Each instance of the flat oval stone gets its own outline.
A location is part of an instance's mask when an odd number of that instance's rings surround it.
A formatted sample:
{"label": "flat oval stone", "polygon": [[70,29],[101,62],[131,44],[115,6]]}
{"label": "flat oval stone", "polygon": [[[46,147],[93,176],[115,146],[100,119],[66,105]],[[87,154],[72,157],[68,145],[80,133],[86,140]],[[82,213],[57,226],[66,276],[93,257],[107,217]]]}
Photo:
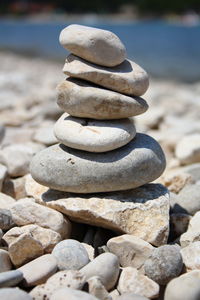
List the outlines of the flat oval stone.
{"label": "flat oval stone", "polygon": [[138,65],[132,61],[126,60],[118,66],[110,68],[100,66],[87,62],[79,57],[71,54],[67,58],[63,70],[66,75],[73,77],[83,79],[92,82],[101,86],[118,92],[124,94],[136,96],[140,96],[144,94],[148,88],[149,84],[148,74]]}
{"label": "flat oval stone", "polygon": [[0,273],[0,288],[5,287],[10,287],[15,286],[20,282],[22,281],[23,277],[23,273],[21,271],[17,270],[13,270],[9,271]]}
{"label": "flat oval stone", "polygon": [[140,97],[132,97],[124,95],[120,93],[103,88],[89,82],[83,80],[79,80],[74,78],[67,78],[66,80],[61,82],[57,87],[57,103],[61,109],[67,112],[72,116],[89,118],[98,119],[118,119],[125,118],[138,115],[144,113],[148,109],[148,105],[144,99]]}
{"label": "flat oval stone", "polygon": [[63,29],[60,34],[59,40],[62,46],[74,54],[83,58],[91,62],[101,65],[110,67],[111,66],[115,66],[123,62],[126,56],[126,51],[125,47],[118,37],[113,33],[109,31],[91,27],[73,24]]}
{"label": "flat oval stone", "polygon": [[56,123],[54,127],[54,131],[56,138],[57,136],[58,141],[69,147],[86,151],[93,152],[104,152],[116,149],[125,145],[133,139],[136,133],[136,130],[132,119],[110,120],[105,121],[91,120],[80,118],[72,117],[65,112]]}
{"label": "flat oval stone", "polygon": [[35,155],[31,163],[30,170],[33,178],[41,184],[57,190],[81,193],[87,193],[113,191],[131,189],[152,181],[159,177],[165,169],[165,156],[159,144],[154,139],[147,135],[138,133],[132,141],[126,145],[115,150],[104,153],[91,153],[70,148],[63,145],[55,145],[43,150]]}

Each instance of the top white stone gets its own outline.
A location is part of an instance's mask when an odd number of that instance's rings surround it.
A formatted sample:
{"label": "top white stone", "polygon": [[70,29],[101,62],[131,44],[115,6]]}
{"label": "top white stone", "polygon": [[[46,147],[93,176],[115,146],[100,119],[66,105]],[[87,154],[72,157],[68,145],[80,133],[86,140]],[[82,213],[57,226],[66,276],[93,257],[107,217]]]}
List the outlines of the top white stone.
{"label": "top white stone", "polygon": [[73,24],[63,29],[60,34],[59,40],[62,46],[74,54],[90,62],[104,66],[111,67],[118,65],[124,61],[126,56],[126,51],[125,47],[118,37],[113,33],[109,31],[95,28],[91,27]]}

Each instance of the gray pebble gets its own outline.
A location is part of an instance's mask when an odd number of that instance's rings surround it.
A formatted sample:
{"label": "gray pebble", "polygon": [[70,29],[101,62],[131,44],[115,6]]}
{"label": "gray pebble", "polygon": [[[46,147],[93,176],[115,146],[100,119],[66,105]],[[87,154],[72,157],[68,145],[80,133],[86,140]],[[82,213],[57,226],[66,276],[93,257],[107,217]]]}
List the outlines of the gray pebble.
{"label": "gray pebble", "polygon": [[52,255],[54,255],[57,261],[58,267],[61,270],[78,270],[83,267],[87,264],[89,263],[89,259],[88,254],[83,245],[79,242],[75,240],[69,239],[60,242],[56,245],[52,252]]}
{"label": "gray pebble", "polygon": [[13,271],[9,271],[0,273],[0,287],[7,287],[16,286],[21,280],[22,282],[23,277],[23,273],[21,271],[17,270],[11,270]]}
{"label": "gray pebble", "polygon": [[145,274],[150,278],[156,282],[161,285],[165,285],[166,284],[172,279],[178,276],[182,270],[183,264],[179,246],[171,245],[165,245],[160,247],[153,250],[152,255],[145,261],[144,266]]}
{"label": "gray pebble", "polygon": [[0,290],[0,299],[5,300],[9,299],[10,300],[31,300],[32,298],[31,296],[22,290],[18,288],[4,288]]}
{"label": "gray pebble", "polygon": [[6,209],[0,209],[0,228],[3,230],[8,230],[14,226],[14,224],[10,210]]}

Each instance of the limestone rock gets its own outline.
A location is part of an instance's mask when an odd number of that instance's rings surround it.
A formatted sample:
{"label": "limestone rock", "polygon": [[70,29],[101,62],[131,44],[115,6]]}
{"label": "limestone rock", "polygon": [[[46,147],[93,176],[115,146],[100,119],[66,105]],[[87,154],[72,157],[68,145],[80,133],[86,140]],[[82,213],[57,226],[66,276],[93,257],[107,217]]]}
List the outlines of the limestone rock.
{"label": "limestone rock", "polygon": [[200,241],[200,212],[197,212],[191,219],[188,226],[188,230],[186,232],[181,235],[180,240],[181,246],[184,247],[188,246],[191,243],[198,241]]}
{"label": "limestone rock", "polygon": [[13,271],[9,271],[0,273],[0,288],[4,287],[8,287],[15,286],[20,282],[22,281],[23,277],[23,273],[21,271],[17,270],[11,270]]}
{"label": "limestone rock", "polygon": [[19,201],[17,201],[15,205],[12,206],[11,211],[13,217],[13,221],[19,226],[21,226],[31,224],[35,224],[45,228],[48,228],[59,233],[61,236],[66,238],[70,236],[71,229],[71,225],[69,221],[65,218],[64,218],[62,214],[52,209],[42,206],[39,204],[32,202],[27,203],[27,201],[23,200]]}
{"label": "limestone rock", "polygon": [[128,267],[123,269],[121,274],[119,280],[117,288],[121,294],[131,292],[133,292],[139,295],[152,299],[156,298],[159,294],[159,285],[155,282],[146,276],[142,274],[139,273],[137,269],[130,267]]}
{"label": "limestone rock", "polygon": [[17,270],[21,271],[23,274],[24,279],[23,282],[22,282],[24,286],[33,286],[44,283],[47,279],[57,271],[57,265],[56,260],[53,255],[49,254],[45,254],[45,255],[39,257],[24,265]]}
{"label": "limestone rock", "polygon": [[22,176],[22,177],[13,178],[9,178],[9,177],[5,179],[2,189],[2,192],[12,197],[17,200],[18,200],[27,196],[25,188],[25,180],[26,176]]}
{"label": "limestone rock", "polygon": [[12,263],[17,267],[18,267],[28,262],[33,259],[42,255],[43,253],[43,248],[41,243],[33,238],[31,234],[25,233],[23,234],[22,234],[11,243],[10,242],[9,249],[9,253]]}
{"label": "limestone rock", "polygon": [[167,189],[161,185],[157,184],[148,184],[136,189],[119,192],[85,195],[65,193],[50,190],[42,195],[41,204],[43,204],[60,211],[68,216],[76,222],[85,223],[106,228],[136,236],[156,246],[159,246],[166,243],[167,241],[169,229],[169,197]]}
{"label": "limestone rock", "polygon": [[25,177],[25,188],[27,196],[33,197],[35,199],[39,199],[42,193],[46,192],[49,189],[45,186],[41,185],[34,180],[31,175],[32,174],[27,174]]}
{"label": "limestone rock", "polygon": [[108,89],[116,91],[120,93],[135,96],[140,96],[144,94],[148,88],[149,84],[148,74],[138,65],[130,60],[126,60],[118,66],[110,68],[103,67],[87,62],[79,57],[71,54],[67,58],[63,70],[66,75],[76,78],[86,80],[99,85]]}
{"label": "limestone rock", "polygon": [[132,189],[152,181],[159,177],[165,169],[165,157],[161,148],[157,142],[149,136],[144,134],[136,134],[135,138],[125,146],[106,153],[91,153],[69,148],[61,144],[52,146],[35,155],[31,163],[31,172],[32,176],[36,181],[53,189],[70,192],[87,193]]}
{"label": "limestone rock", "polygon": [[200,162],[200,135],[199,133],[195,133],[195,134],[188,135],[182,138],[178,144],[177,143],[176,152],[176,156],[180,161],[184,165]]}
{"label": "limestone rock", "polygon": [[193,243],[192,243],[187,246],[180,251],[183,259],[183,261],[188,272],[189,271],[196,269],[200,269],[200,259],[199,261],[200,253],[200,241],[198,241]]}
{"label": "limestone rock", "polygon": [[85,249],[81,243],[75,240],[69,239],[68,240],[64,240],[58,243],[55,247],[52,252],[52,255],[56,258],[58,267],[61,270],[78,270],[85,266],[85,265],[89,263],[89,259],[87,251]]}
{"label": "limestone rock", "polygon": [[150,278],[156,282],[161,285],[165,285],[166,284],[172,279],[176,277],[181,273],[183,265],[182,257],[181,256],[179,246],[175,245],[165,245],[158,248],[154,249],[150,257],[145,261],[144,266],[145,274]]}
{"label": "limestone rock", "polygon": [[54,132],[59,142],[69,147],[86,151],[93,152],[104,152],[113,150],[121,147],[125,145],[131,141],[135,137],[136,132],[133,120],[129,119],[101,121],[95,120],[91,120],[79,118],[72,117],[65,112],[56,123],[54,128]]}
{"label": "limestone rock", "polygon": [[103,284],[107,290],[111,290],[115,285],[117,281],[119,273],[119,262],[117,256],[111,253],[105,253],[98,256],[92,261],[85,266],[80,271],[86,278],[86,280],[94,276],[98,276]]}
{"label": "limestone rock", "polygon": [[8,209],[8,210],[10,209],[12,205],[16,203],[15,199],[14,199],[11,197],[3,193],[0,193],[0,209]]}
{"label": "limestone rock", "polygon": [[122,267],[134,267],[138,269],[141,268],[145,261],[151,254],[154,248],[147,242],[135,236],[126,234],[127,235],[123,235],[110,239],[107,243],[109,250],[119,258],[119,262]]}
{"label": "limestone rock", "polygon": [[95,249],[90,245],[86,243],[82,242],[81,244],[83,245],[88,254],[88,256],[90,261],[94,259],[95,257]]}
{"label": "limestone rock", "polygon": [[144,113],[148,109],[148,105],[145,100],[140,97],[131,97],[121,94],[117,92],[102,88],[89,82],[68,77],[66,80],[61,82],[57,87],[57,103],[61,108],[63,110],[67,112],[71,115],[77,117],[81,117],[97,119],[118,119],[125,118],[138,115]]}
{"label": "limestone rock", "polygon": [[180,300],[178,299],[185,300],[199,300],[200,294],[200,270],[195,270],[188,273],[182,275],[170,281],[167,286],[165,291],[164,300]]}
{"label": "limestone rock", "polygon": [[58,233],[50,229],[44,228],[37,225],[24,225],[26,226],[19,227],[15,227],[6,232],[3,237],[3,240],[9,245],[18,239],[22,234],[26,233],[31,235],[36,241],[40,242],[45,253],[51,253],[51,252],[57,243],[61,241],[61,235]]}
{"label": "limestone rock", "polygon": [[126,56],[126,51],[125,47],[118,37],[113,33],[107,30],[100,29],[81,25],[72,24],[63,29],[60,34],[59,40],[62,46],[74,54],[96,64],[109,67],[115,66],[123,62]]}
{"label": "limestone rock", "polygon": [[93,276],[87,280],[89,287],[89,293],[94,296],[101,300],[112,300],[111,296],[109,294],[101,282],[100,278],[97,276]]}

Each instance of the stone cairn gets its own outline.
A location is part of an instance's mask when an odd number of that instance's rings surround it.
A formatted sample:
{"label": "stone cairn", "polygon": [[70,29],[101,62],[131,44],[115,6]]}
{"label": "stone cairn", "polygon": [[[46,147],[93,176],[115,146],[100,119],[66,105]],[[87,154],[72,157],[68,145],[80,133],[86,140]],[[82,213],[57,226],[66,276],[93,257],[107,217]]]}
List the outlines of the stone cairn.
{"label": "stone cairn", "polygon": [[60,44],[72,53],[66,59],[63,71],[68,77],[58,85],[58,104],[65,112],[55,124],[54,133],[60,143],[47,148],[36,154],[31,163],[31,175],[39,183],[52,189],[42,195],[41,201],[45,201],[47,206],[59,210],[74,221],[102,227],[119,232],[136,235],[156,246],[160,246],[166,242],[168,236],[169,210],[169,201],[167,191],[161,184],[147,184],[158,178],[165,169],[165,157],[159,144],[148,135],[136,132],[132,117],[144,113],[148,108],[146,101],[140,97],[146,92],[149,84],[147,73],[138,65],[130,60],[126,59],[126,49],[118,37],[111,32],[104,30],[77,25],[71,25],[63,29],[60,35]]}

